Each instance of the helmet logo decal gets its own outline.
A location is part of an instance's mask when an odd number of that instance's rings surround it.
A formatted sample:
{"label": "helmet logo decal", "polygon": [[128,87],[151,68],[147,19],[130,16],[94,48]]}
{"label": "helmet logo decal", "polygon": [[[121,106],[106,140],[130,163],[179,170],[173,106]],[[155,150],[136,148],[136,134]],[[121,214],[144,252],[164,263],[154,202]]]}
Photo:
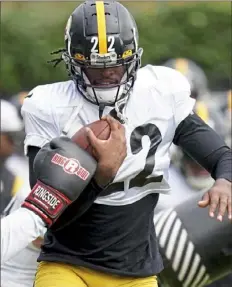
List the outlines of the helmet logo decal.
{"label": "helmet logo decal", "polygon": [[85,60],[85,56],[79,53],[76,53],[74,56],[75,59],[77,60],[84,61]]}
{"label": "helmet logo decal", "polygon": [[106,64],[116,64],[117,62],[117,54],[114,52],[110,52],[112,53],[107,53],[102,55],[102,54],[95,53],[91,53],[90,59],[91,63],[92,64],[97,65],[95,64],[100,64],[100,65],[104,64],[108,65]]}
{"label": "helmet logo decal", "polygon": [[124,51],[124,52],[122,56],[123,60],[124,59],[132,55],[132,50],[128,50]]}

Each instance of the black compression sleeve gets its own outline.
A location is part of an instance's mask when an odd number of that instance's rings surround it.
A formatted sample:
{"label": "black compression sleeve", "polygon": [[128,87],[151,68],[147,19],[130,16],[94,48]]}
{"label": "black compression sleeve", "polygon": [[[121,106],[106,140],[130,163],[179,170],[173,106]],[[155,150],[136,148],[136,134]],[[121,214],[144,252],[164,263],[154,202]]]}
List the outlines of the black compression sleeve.
{"label": "black compression sleeve", "polygon": [[30,187],[33,188],[36,183],[37,179],[35,176],[34,170],[33,169],[33,165],[35,157],[40,149],[39,147],[31,146],[28,147],[28,151],[27,155],[29,159],[29,173]]}
{"label": "black compression sleeve", "polygon": [[183,150],[185,152],[207,170],[211,173],[211,176],[215,179],[224,178],[232,182],[232,155],[231,150],[225,143],[221,137],[211,128],[195,114],[191,114],[182,121],[177,128],[174,136],[173,143],[181,147]]}

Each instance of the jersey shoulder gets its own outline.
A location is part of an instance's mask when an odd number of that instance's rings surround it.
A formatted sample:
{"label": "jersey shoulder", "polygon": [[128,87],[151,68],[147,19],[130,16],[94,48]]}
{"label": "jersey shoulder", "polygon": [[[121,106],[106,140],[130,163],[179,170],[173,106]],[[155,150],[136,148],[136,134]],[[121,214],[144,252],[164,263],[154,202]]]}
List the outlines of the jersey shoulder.
{"label": "jersey shoulder", "polygon": [[178,71],[174,69],[168,67],[162,66],[146,65],[146,66],[140,69],[138,73],[138,77],[143,80],[144,80],[146,84],[151,87],[155,87],[157,89],[165,95],[171,94],[173,95],[180,92],[188,92],[190,95],[190,85],[186,77]]}
{"label": "jersey shoulder", "polygon": [[61,107],[66,107],[77,106],[81,98],[81,96],[78,92],[73,81],[71,79],[70,81],[60,82],[50,84],[40,85],[31,90],[28,95],[25,99],[21,110],[22,114],[29,113],[42,118],[47,115],[52,113],[56,108]]}
{"label": "jersey shoulder", "polygon": [[171,68],[160,66],[147,65],[138,71],[138,82],[137,91],[144,96],[145,90],[149,97],[147,99],[151,105],[154,103],[154,109],[156,109],[156,114],[160,113],[158,117],[162,117],[165,115],[170,118],[174,118],[176,128],[181,121],[185,118],[192,112],[195,102],[195,100],[191,98],[191,92],[190,85],[186,77],[179,72]]}

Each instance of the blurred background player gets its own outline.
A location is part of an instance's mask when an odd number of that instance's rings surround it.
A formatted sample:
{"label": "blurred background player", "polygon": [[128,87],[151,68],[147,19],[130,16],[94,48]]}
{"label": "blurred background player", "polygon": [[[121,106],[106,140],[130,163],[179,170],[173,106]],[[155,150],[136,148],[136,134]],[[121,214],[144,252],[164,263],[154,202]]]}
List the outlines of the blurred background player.
{"label": "blurred background player", "polygon": [[[18,188],[17,195],[13,189],[12,195],[14,195],[7,209],[5,210],[4,215],[11,213],[19,208],[31,190],[29,184],[28,167],[28,163],[27,159],[24,155],[23,146],[24,132],[21,114],[21,108],[24,99],[28,93],[24,91],[11,97],[9,102],[2,100],[1,103],[1,131],[8,129],[7,140],[8,138],[7,144],[3,146],[1,141],[1,154],[2,152],[2,146],[10,148],[11,150],[10,156],[7,157],[5,167],[6,165],[8,171],[18,175],[16,181]],[[16,287],[20,286],[29,287],[33,286],[34,277],[37,267],[37,261],[42,241],[42,237],[46,230],[44,227],[44,231],[39,238],[30,244],[13,258],[1,265],[1,286],[3,287],[7,286]],[[12,147],[11,141],[10,141],[13,131],[14,147]],[[6,124],[14,125],[11,129],[6,127],[4,130]],[[17,244],[17,237],[15,240],[15,244]]]}
{"label": "blurred background player", "polygon": [[29,91],[23,91],[25,90],[21,91],[17,93],[10,97],[10,101],[16,108],[20,117],[21,119],[22,117],[21,112],[21,108],[23,104],[23,102],[26,96],[28,95]]}
{"label": "blurred background player", "polygon": [[191,97],[197,100],[196,109],[201,113],[203,117],[208,117],[209,122],[208,123],[212,125],[211,120],[216,124],[215,128],[220,135],[224,138],[225,134],[224,121],[223,115],[218,104],[212,98],[210,90],[209,90],[207,77],[205,73],[202,68],[193,61],[189,59],[185,58],[174,58],[170,59],[163,64],[164,66],[172,68],[182,73],[188,80],[190,84],[191,90]]}
{"label": "blurred background player", "polygon": [[[24,200],[31,190],[29,184],[28,167],[28,163],[25,156],[23,154],[23,142],[24,134],[23,123],[19,111],[16,106],[9,102],[1,99],[1,146],[0,153],[1,159],[0,163],[1,179],[1,192],[0,196],[1,206],[1,215],[4,216],[19,208]],[[10,260],[1,266],[1,286],[33,286],[33,278],[36,266],[36,261],[38,256],[36,252],[34,251],[40,240],[38,239],[27,248],[21,252],[11,260]],[[15,238],[15,244],[17,244],[17,238]],[[31,280],[29,284],[28,283],[29,277]]]}
{"label": "blurred background player", "polygon": [[[4,212],[8,212],[4,209],[6,209],[12,198],[26,183],[20,173],[17,171],[25,167],[21,165],[19,159],[16,163],[14,160],[14,156],[19,146],[22,145],[23,139],[21,136],[22,135],[23,125],[22,121],[18,115],[16,108],[10,103],[4,100],[1,100],[1,131],[0,135],[1,139],[0,159],[1,189],[0,199],[1,205],[0,211],[2,215]],[[25,174],[26,174],[27,170],[24,170]],[[28,180],[28,174],[27,177]]]}
{"label": "blurred background player", "polygon": [[188,80],[190,84],[191,90],[191,97],[198,100],[203,100],[209,98],[208,81],[206,75],[200,66],[199,66],[193,61],[189,59],[185,58],[174,58],[168,60],[164,63],[163,64],[164,66],[169,67],[178,71],[182,73]]}
{"label": "blurred background player", "polygon": [[[217,101],[212,100],[211,93],[208,87],[208,82],[207,77],[203,69],[192,60],[185,58],[172,58],[163,63],[164,66],[174,69],[182,73],[187,79],[190,84],[191,90],[191,97],[196,99],[195,109],[202,119],[206,121],[213,128],[217,131],[219,135],[225,138],[225,132],[224,117],[219,105],[218,105]],[[172,162],[179,162],[179,157],[183,157],[183,153],[180,153],[180,149],[177,149],[174,144],[171,146]],[[187,159],[187,156],[182,159]]]}
{"label": "blurred background player", "polygon": [[[23,141],[24,143],[25,133],[24,128],[21,129],[21,130],[17,132],[18,141],[17,142],[17,148],[11,157],[9,157],[6,163],[9,168],[22,177],[27,181],[29,180],[28,178],[28,174],[29,170],[28,161],[25,155],[24,154],[24,148]],[[22,122],[21,109],[23,102],[24,98],[27,96],[28,92],[26,91],[22,91],[9,98],[9,102],[13,105],[17,112],[18,117]]]}

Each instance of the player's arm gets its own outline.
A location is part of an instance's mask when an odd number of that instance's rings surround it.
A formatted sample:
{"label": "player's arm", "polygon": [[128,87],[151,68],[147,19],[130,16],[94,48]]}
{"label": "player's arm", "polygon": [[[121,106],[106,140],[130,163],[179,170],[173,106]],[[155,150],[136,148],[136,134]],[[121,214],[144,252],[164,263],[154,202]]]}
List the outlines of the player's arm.
{"label": "player's arm", "polygon": [[38,86],[33,89],[24,100],[23,105],[21,111],[25,128],[24,151],[29,160],[29,175],[30,185],[31,189],[36,183],[37,178],[33,167],[34,160],[36,156],[39,151],[43,146],[54,138],[60,136],[60,130],[58,124],[55,120],[57,117],[54,110],[52,103],[56,97],[54,96],[60,91],[55,88],[54,89],[50,88],[46,85],[42,86]]}
{"label": "player's arm", "polygon": [[[45,222],[37,215],[33,212],[27,209],[21,207],[17,210],[13,212],[9,215],[1,219],[1,263],[4,263],[23,249],[30,243],[38,237],[44,232],[45,226]],[[17,237],[17,243],[15,240]]]}
{"label": "player's arm", "polygon": [[223,178],[231,182],[232,180],[232,163],[231,150],[226,144],[223,139],[196,114],[192,113],[183,120],[179,125],[176,130],[175,135],[173,142],[177,145],[181,147],[187,154],[193,158],[202,166],[208,171],[210,172],[211,176],[215,179]]}
{"label": "player's arm", "polygon": [[232,155],[231,150],[225,143],[221,137],[195,114],[190,114],[177,127],[173,143],[179,146],[191,157],[207,170],[215,180],[215,184],[209,192],[204,195],[203,200],[200,204],[201,208],[210,205],[209,213],[211,217],[214,217],[214,213],[217,207],[219,207],[218,219],[221,220],[227,208],[229,218],[232,219],[231,187],[232,175]]}
{"label": "player's arm", "polygon": [[179,84],[176,89],[174,95],[174,113],[176,128],[173,143],[179,146],[191,157],[207,170],[215,180],[215,184],[204,196],[202,202],[199,202],[199,206],[203,207],[210,206],[209,211],[210,216],[214,217],[214,213],[217,207],[219,208],[219,212],[218,219],[221,220],[227,208],[229,218],[232,218],[231,188],[232,174],[232,158],[231,151],[220,136],[202,120],[195,114],[192,111],[194,103],[190,97],[190,91],[188,83],[184,77],[178,74]]}
{"label": "player's arm", "polygon": [[[25,181],[22,187],[12,199],[5,210],[3,215],[6,216],[19,209],[23,203],[25,199],[31,191],[31,188],[33,188],[33,185],[30,189],[30,186],[28,180],[28,178],[26,182]],[[43,238],[46,231],[46,229],[45,227],[43,231],[38,238],[29,243],[29,246],[32,248],[36,247],[37,249],[41,247],[41,243],[43,242]],[[15,241],[17,245],[17,238],[15,238]]]}
{"label": "player's arm", "polygon": [[[89,192],[88,196],[84,197],[87,200],[92,197],[91,191],[94,196],[98,196],[96,192],[86,188],[95,173],[97,165],[96,161],[86,152],[79,147],[68,138],[60,137],[53,140],[40,149],[34,160],[34,171],[36,175],[36,182],[31,191],[23,203],[21,208],[2,220],[1,241],[2,244],[1,249],[3,257],[2,261],[5,261],[22,249],[29,243],[41,235],[41,230],[44,226],[48,227],[52,226],[71,203],[80,200],[83,204],[83,198],[82,193]],[[18,239],[18,245],[14,247],[15,239]]]}

